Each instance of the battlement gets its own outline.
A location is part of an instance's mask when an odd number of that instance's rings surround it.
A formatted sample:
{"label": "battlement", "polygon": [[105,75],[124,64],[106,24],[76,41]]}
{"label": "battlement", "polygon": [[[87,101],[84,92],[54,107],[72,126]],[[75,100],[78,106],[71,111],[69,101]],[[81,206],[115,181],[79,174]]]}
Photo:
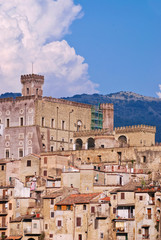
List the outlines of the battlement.
{"label": "battlement", "polygon": [[100,104],[100,109],[105,110],[105,109],[107,110],[111,109],[109,110],[113,110],[114,109],[114,105],[111,103],[104,103]]}
{"label": "battlement", "polygon": [[91,108],[91,105],[86,104],[82,103],[75,102],[62,99],[60,99],[49,97],[43,97],[43,100],[46,101],[53,102],[54,103],[58,103],[70,105],[78,107]]}
{"label": "battlement", "polygon": [[112,135],[109,133],[109,129],[97,129],[93,130],[85,130],[77,132],[74,132],[74,137],[81,137],[86,136],[84,137],[89,136],[101,136],[105,135],[103,136],[108,135]]}
{"label": "battlement", "polygon": [[156,128],[155,126],[141,125],[135,125],[131,126],[121,127],[115,128],[115,133],[118,134],[116,133],[121,133],[136,132],[147,132],[156,133]]}
{"label": "battlement", "polygon": [[21,83],[23,84],[29,81],[29,82],[32,81],[37,81],[42,83],[43,85],[44,81],[44,76],[35,74],[28,74],[26,75],[21,75]]}

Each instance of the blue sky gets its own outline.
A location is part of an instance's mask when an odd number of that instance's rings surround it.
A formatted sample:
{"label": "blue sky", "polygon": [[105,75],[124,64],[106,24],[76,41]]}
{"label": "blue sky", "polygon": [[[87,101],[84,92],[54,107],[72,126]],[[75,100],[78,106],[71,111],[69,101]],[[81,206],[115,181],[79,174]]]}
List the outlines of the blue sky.
{"label": "blue sky", "polygon": [[[32,73],[32,62],[34,67],[34,73],[44,75],[45,79],[44,90],[44,96],[61,97],[71,96],[76,94],[87,93],[91,94],[97,92],[105,94],[121,91],[132,91],[147,96],[161,97],[161,0],[42,0],[15,0],[11,1],[1,0],[0,15],[0,50],[1,54],[0,63],[0,74],[1,84],[0,93],[9,92],[21,92],[20,75]],[[155,92],[159,92],[158,96]]]}
{"label": "blue sky", "polygon": [[88,70],[89,77],[92,82],[99,84],[98,91],[102,94],[106,94],[121,91],[132,91],[147,96],[152,96],[157,97],[156,92],[159,92],[159,85],[161,82],[161,1],[157,0],[108,0],[75,0],[74,2],[81,5],[84,16],[71,24],[70,29],[70,34],[66,35],[65,38],[70,46],[75,48],[76,53],[84,57],[89,69]]}

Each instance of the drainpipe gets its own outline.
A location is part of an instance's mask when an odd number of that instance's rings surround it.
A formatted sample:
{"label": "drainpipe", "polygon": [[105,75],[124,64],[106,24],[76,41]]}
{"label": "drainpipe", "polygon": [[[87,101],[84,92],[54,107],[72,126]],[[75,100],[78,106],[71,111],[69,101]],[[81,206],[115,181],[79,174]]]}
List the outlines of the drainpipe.
{"label": "drainpipe", "polygon": [[73,205],[73,240],[75,240],[75,207],[76,207],[74,203]]}
{"label": "drainpipe", "polygon": [[59,107],[57,107],[57,120],[56,133],[56,151],[57,151],[58,137],[58,113]]}
{"label": "drainpipe", "polygon": [[24,136],[25,134],[24,139],[24,157],[26,153],[26,107],[27,103],[25,103],[25,124],[24,122],[25,126],[25,133]]}
{"label": "drainpipe", "polygon": [[74,111],[73,108],[71,112],[69,112],[69,122],[68,135],[68,150],[70,150],[70,142],[69,144],[70,138],[70,114]]}

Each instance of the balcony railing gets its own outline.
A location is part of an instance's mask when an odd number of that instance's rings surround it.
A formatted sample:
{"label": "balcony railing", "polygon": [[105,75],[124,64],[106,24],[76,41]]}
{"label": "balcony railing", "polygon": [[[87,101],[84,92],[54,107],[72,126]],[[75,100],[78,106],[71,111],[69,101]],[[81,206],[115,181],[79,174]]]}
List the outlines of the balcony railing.
{"label": "balcony railing", "polygon": [[24,235],[28,235],[37,234],[37,235],[41,234],[41,233],[40,229],[34,229],[34,230],[31,228],[28,228],[24,229]]}
{"label": "balcony railing", "polygon": [[6,202],[10,199],[9,198],[8,196],[0,196],[0,202]]}
{"label": "balcony railing", "polygon": [[150,236],[148,235],[142,235],[142,239],[150,239]]}
{"label": "balcony railing", "polygon": [[152,214],[145,214],[145,219],[150,219],[148,220],[152,219]]}
{"label": "balcony railing", "polygon": [[108,211],[102,212],[104,211],[96,211],[96,217],[101,218],[107,218],[109,215]]}
{"label": "balcony railing", "polygon": [[2,216],[3,214],[3,216],[8,214],[6,210],[2,210],[1,212],[0,210],[0,216]]}
{"label": "balcony railing", "polygon": [[0,224],[0,230],[3,229],[7,229],[7,225],[5,224]]}

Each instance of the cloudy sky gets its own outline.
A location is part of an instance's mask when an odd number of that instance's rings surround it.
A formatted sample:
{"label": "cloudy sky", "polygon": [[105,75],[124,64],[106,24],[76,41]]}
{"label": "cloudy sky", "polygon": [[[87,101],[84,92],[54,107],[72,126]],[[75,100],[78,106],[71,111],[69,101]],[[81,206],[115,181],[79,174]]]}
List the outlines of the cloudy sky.
{"label": "cloudy sky", "polygon": [[148,96],[161,96],[161,10],[161,0],[146,0],[142,1],[138,0],[133,1],[121,0],[37,0],[0,0],[0,51],[1,55],[0,62],[0,73],[1,85],[0,92],[3,93],[8,91],[17,92],[21,91],[20,78],[20,74],[25,74],[32,73],[32,62],[33,64],[33,72],[45,75],[44,95],[56,97],[70,96],[80,93],[91,93],[98,92],[104,94],[120,91],[131,91]]}

